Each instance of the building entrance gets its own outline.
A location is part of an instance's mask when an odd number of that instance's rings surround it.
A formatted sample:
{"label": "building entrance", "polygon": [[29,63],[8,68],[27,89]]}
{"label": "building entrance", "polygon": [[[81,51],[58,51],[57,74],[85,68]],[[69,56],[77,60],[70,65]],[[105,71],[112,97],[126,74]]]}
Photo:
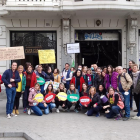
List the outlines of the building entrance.
{"label": "building entrance", "polygon": [[[56,59],[57,57],[57,53],[56,40],[57,40],[56,36],[56,32],[54,31],[19,31],[11,31],[10,36],[11,34],[11,46],[24,46],[25,55],[25,59],[23,60],[17,60],[17,63],[22,65],[24,66],[26,62],[31,62],[31,63],[34,67],[39,64],[38,51],[38,50],[43,49],[54,49],[55,51]],[[56,64],[50,64],[51,67],[54,68],[58,65]],[[56,61],[57,63],[57,60]]]}
{"label": "building entrance", "polygon": [[78,54],[76,54],[76,63],[77,65],[80,64],[90,67],[92,63],[93,64],[96,64],[101,67],[104,66],[111,65],[115,67],[115,66],[122,65],[122,51],[121,42],[121,38],[118,31],[107,32],[103,31],[76,31],[76,43],[80,43],[80,53]]}

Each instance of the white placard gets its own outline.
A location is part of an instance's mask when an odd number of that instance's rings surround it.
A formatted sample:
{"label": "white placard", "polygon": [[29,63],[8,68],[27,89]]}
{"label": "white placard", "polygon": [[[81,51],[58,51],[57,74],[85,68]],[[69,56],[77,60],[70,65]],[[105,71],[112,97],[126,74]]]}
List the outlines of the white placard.
{"label": "white placard", "polygon": [[78,43],[74,43],[70,44],[67,44],[67,53],[80,53],[80,44]]}

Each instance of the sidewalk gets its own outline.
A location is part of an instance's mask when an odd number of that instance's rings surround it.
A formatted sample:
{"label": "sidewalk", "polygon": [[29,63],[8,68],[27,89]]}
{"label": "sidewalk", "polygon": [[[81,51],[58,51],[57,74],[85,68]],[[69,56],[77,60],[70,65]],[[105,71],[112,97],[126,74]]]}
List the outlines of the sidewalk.
{"label": "sidewalk", "polygon": [[[103,116],[96,118],[95,116],[89,117],[88,117],[84,114],[85,112],[76,113],[71,110],[71,112],[64,112],[60,109],[61,113],[56,113],[54,108],[53,113],[52,113],[48,115],[44,115],[40,117],[32,114],[33,115],[28,115],[23,113],[22,104],[20,104],[20,110],[19,108],[20,115],[17,116],[10,119],[6,118],[5,110],[6,98],[5,93],[4,95],[0,95],[0,132],[24,132],[35,140],[140,140],[140,120],[132,120],[124,122],[125,121],[115,121],[112,119],[107,119]],[[136,113],[132,112],[130,116],[134,116]]]}

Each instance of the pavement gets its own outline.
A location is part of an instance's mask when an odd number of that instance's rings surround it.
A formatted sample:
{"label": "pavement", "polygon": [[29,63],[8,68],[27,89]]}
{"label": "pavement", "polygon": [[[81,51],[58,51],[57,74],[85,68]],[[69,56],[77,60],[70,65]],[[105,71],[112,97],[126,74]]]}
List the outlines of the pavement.
{"label": "pavement", "polygon": [[[21,101],[19,110],[20,114],[16,117],[12,117],[11,119],[7,119],[5,114],[6,99],[5,93],[1,93],[3,94],[0,94],[0,133],[3,132],[23,132],[30,136],[32,139],[37,140],[140,140],[140,120],[133,120],[125,121],[125,122],[121,120],[117,121],[115,121],[112,119],[107,119],[102,115],[98,117],[93,116],[89,117],[85,115],[85,111],[83,111],[79,113],[74,113],[73,109],[69,112],[63,112],[60,106],[60,113],[56,113],[54,108],[53,113],[47,114],[49,115],[37,116],[33,114],[31,115],[24,114],[23,111],[22,107],[22,103]],[[133,116],[137,114],[132,111],[131,112],[131,116]],[[1,138],[0,138],[0,140],[5,140]]]}

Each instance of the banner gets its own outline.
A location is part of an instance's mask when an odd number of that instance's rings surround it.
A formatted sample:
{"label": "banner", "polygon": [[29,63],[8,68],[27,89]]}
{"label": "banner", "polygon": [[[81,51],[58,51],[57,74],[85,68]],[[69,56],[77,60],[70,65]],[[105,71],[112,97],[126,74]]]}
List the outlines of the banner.
{"label": "banner", "polygon": [[6,60],[12,60],[25,59],[25,56],[23,46],[20,46],[16,47],[8,47],[0,48],[0,59],[1,61]]}
{"label": "banner", "polygon": [[50,49],[51,50],[38,50],[39,59],[39,63],[42,64],[47,64],[56,63],[55,58],[55,51]]}

